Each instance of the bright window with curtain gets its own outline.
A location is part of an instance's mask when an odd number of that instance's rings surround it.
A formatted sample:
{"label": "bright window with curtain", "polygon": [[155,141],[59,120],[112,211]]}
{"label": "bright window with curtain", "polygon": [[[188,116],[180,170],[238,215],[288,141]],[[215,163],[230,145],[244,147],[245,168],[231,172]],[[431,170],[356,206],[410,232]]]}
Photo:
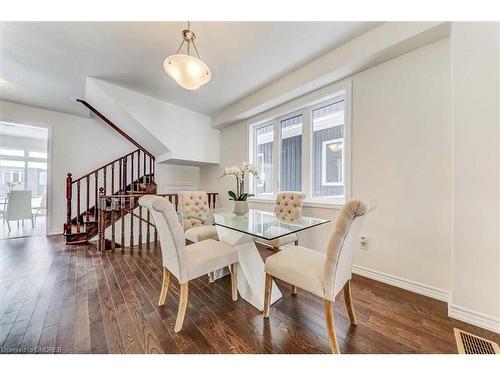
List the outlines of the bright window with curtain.
{"label": "bright window with curtain", "polygon": [[[348,130],[346,96],[347,88],[334,93],[324,100],[314,100],[314,104],[307,105],[303,107],[261,122],[249,123],[249,139],[250,161],[255,164],[260,176],[251,183],[250,190],[257,198],[270,199],[280,191],[300,191],[306,193],[306,201],[344,204],[348,192],[349,174],[348,165],[350,134]],[[279,113],[279,107],[273,111]]]}

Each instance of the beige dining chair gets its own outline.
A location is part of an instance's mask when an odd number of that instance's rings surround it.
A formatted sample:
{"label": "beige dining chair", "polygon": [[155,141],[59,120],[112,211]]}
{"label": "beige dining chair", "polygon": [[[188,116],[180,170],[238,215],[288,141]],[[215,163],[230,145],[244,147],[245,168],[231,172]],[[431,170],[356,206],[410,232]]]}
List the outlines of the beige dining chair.
{"label": "beige dining chair", "polygon": [[[305,198],[305,193],[301,192],[283,191],[277,194],[274,212],[279,219],[289,223],[293,223],[298,220],[299,220],[302,215],[302,205]],[[272,247],[273,251],[275,252],[279,251],[281,246],[292,244],[298,245],[298,238],[297,234],[293,233],[292,234],[286,235],[273,240],[255,239],[259,242],[268,246]]]}
{"label": "beige dining chair", "polygon": [[221,268],[228,266],[231,271],[232,301],[238,300],[237,281],[237,272],[238,252],[231,246],[209,238],[189,245],[185,245],[185,237],[173,205],[165,198],[153,195],[145,195],[138,200],[140,205],[147,208],[151,214],[160,239],[163,269],[163,282],[158,304],[160,306],[164,305],[167,297],[169,282],[171,273],[177,279],[180,285],[180,297],[177,317],[174,329],[176,333],[182,329],[188,298],[188,282],[192,280]]}
{"label": "beige dining chair", "polygon": [[211,239],[218,240],[217,230],[214,225],[213,225],[195,217],[206,217],[210,210],[207,193],[203,191],[182,191],[178,193],[178,209],[182,219],[182,223],[185,233],[185,238],[189,241],[195,243],[202,240]]}
{"label": "beige dining chair", "polygon": [[360,231],[368,209],[366,204],[358,200],[351,200],[345,204],[336,220],[334,229],[329,241],[326,254],[300,246],[294,246],[285,251],[279,252],[267,258],[265,264],[266,279],[265,284],[264,317],[269,317],[271,291],[273,278],[279,279],[291,284],[293,289],[292,293],[296,294],[298,287],[324,299],[324,305],[328,335],[332,352],[338,355],[339,349],[334,324],[333,303],[338,293],[343,290],[346,307],[352,324],[356,326],[357,322],[352,302],[350,281],[352,274],[352,264],[353,254],[360,242]]}
{"label": "beige dining chair", "polygon": [[31,219],[32,227],[34,227],[34,223],[31,202],[31,196],[32,192],[28,190],[14,190],[9,193],[6,210],[3,214],[4,218],[7,222],[9,233],[11,229],[9,221],[15,220],[18,221],[18,220]]}

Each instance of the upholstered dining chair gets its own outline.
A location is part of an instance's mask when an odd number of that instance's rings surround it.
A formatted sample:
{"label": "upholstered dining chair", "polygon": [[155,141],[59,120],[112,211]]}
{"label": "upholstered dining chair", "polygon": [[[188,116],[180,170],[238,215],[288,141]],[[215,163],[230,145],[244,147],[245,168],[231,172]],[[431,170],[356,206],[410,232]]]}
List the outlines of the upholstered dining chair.
{"label": "upholstered dining chair", "polygon": [[174,206],[165,198],[153,195],[145,195],[138,200],[140,205],[147,208],[150,212],[159,235],[161,249],[163,269],[163,282],[158,304],[160,306],[164,305],[167,297],[169,282],[171,273],[177,279],[180,285],[180,299],[174,331],[179,332],[182,328],[188,300],[188,282],[192,280],[226,266],[230,267],[231,273],[232,299],[236,301],[238,297],[237,284],[237,267],[238,257],[237,250],[231,246],[212,239],[203,240],[189,245],[185,245],[185,237]]}
{"label": "upholstered dining chair", "polygon": [[195,243],[203,240],[210,239],[219,240],[215,226],[210,223],[207,223],[192,216],[206,216],[209,212],[208,194],[203,191],[182,191],[178,193],[178,208],[182,218],[182,223],[185,233],[185,238],[191,242]]}
{"label": "upholstered dining chair", "polygon": [[[277,194],[275,206],[274,210],[278,218],[284,221],[292,223],[297,220],[299,220],[302,215],[302,204],[306,194],[302,192],[283,191]],[[288,244],[292,244],[298,245],[298,235],[294,233],[272,240],[258,239],[259,242],[272,247],[273,251],[276,252],[280,250],[280,247]]]}
{"label": "upholstered dining chair", "polygon": [[333,303],[338,293],[343,290],[346,307],[352,324],[357,325],[351,294],[352,259],[355,249],[359,246],[361,228],[368,209],[366,204],[358,200],[351,200],[345,204],[336,220],[335,226],[329,241],[327,250],[325,254],[300,246],[295,246],[270,256],[266,260],[265,265],[266,279],[265,288],[264,317],[269,318],[271,292],[273,277],[289,283],[294,287],[292,293],[296,295],[296,287],[301,288],[324,299],[324,307],[329,340],[332,352],[338,355],[339,349],[334,324]]}
{"label": "upholstered dining chair", "polygon": [[9,221],[16,220],[23,220],[23,224],[25,219],[31,219],[33,229],[34,227],[34,220],[32,210],[31,202],[31,198],[32,192],[29,190],[15,190],[10,192],[5,212],[2,212],[4,219],[7,222],[9,233],[11,229]]}

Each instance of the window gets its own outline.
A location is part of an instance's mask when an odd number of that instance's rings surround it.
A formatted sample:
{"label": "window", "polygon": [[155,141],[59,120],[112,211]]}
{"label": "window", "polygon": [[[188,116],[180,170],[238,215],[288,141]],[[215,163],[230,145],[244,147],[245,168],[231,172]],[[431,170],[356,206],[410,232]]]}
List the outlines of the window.
{"label": "window", "polygon": [[[254,179],[249,190],[258,197],[270,198],[280,191],[302,191],[306,193],[306,200],[341,204],[345,202],[349,173],[347,168],[349,145],[349,130],[346,126],[347,110],[346,98],[347,88],[328,96],[328,100],[315,99],[313,103],[302,108],[260,123],[257,121],[249,126],[250,161],[255,164],[261,179]],[[279,113],[279,107],[272,112]]]}
{"label": "window", "polygon": [[302,181],[301,183],[302,173],[302,129],[303,125],[302,120],[302,115],[297,116],[280,121],[281,133],[281,151],[280,186],[280,190],[285,191],[301,191]]}
{"label": "window", "polygon": [[24,150],[20,149],[13,149],[3,148],[1,149],[0,150],[0,155],[7,156],[11,156],[24,157]]}
{"label": "window", "polygon": [[47,159],[47,153],[45,152],[33,151],[29,151],[29,156],[30,158],[34,158]]}
{"label": "window", "polygon": [[344,100],[312,110],[312,115],[312,196],[315,197],[342,197],[344,193],[343,177],[344,161],[343,153],[344,147]]}
{"label": "window", "polygon": [[274,181],[273,170],[274,137],[274,128],[273,124],[265,124],[267,125],[259,126],[254,128],[254,140],[255,148],[254,153],[258,156],[254,162],[259,173],[259,177],[256,189],[256,194],[272,194]]}
{"label": "window", "polygon": [[[44,154],[46,159],[47,154],[42,152],[37,152],[33,155],[33,151],[16,150],[12,149],[1,149],[2,159],[0,159],[0,196],[5,196],[11,190],[15,190],[24,189],[31,190],[34,197],[43,195],[47,188],[47,161],[42,158]],[[4,152],[5,150],[9,150],[9,152]],[[17,151],[16,153],[10,151]],[[27,158],[25,155],[29,155]]]}

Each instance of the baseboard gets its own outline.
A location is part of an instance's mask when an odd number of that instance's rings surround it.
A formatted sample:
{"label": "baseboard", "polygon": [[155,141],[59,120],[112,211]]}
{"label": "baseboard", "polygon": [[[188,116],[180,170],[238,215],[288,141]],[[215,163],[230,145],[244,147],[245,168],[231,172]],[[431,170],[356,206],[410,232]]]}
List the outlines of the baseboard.
{"label": "baseboard", "polygon": [[51,230],[47,231],[46,235],[49,236],[55,235],[59,235],[63,234],[63,231],[58,229],[54,230]]}
{"label": "baseboard", "polygon": [[404,289],[413,292],[445,302],[449,302],[449,292],[427,285],[395,276],[378,271],[366,268],[361,266],[353,265],[352,271],[356,274],[362,276],[384,283]]}
{"label": "baseboard", "polygon": [[495,318],[491,316],[480,313],[476,311],[455,305],[450,303],[448,306],[448,316],[452,318],[466,322],[489,330],[500,334],[500,319]]}

